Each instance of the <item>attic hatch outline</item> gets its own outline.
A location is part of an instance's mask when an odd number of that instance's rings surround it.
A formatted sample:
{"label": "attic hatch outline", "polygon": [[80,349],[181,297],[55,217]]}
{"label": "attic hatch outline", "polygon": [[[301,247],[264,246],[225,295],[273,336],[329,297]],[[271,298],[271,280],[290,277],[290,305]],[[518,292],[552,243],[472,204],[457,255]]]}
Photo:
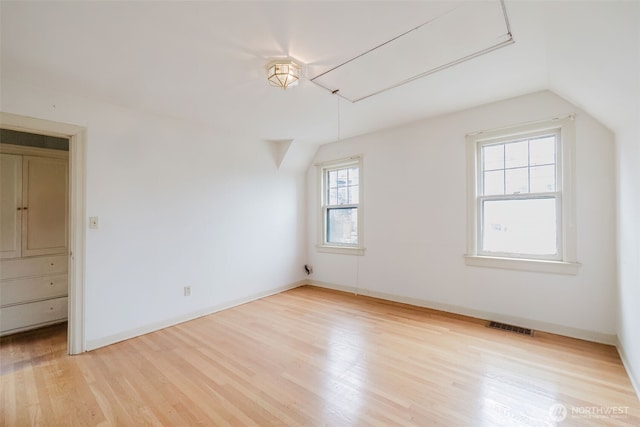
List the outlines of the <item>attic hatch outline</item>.
{"label": "attic hatch outline", "polygon": [[[369,98],[421,78],[499,49],[515,43],[511,29],[504,0],[496,0],[489,2],[476,2],[459,5],[415,27],[324,72],[310,79],[312,82],[338,96],[353,103]],[[504,32],[497,35],[496,42],[487,46],[428,69],[390,84],[386,84],[363,95],[349,96],[349,87],[338,87],[331,85],[330,78],[341,72],[349,74],[354,68],[357,72],[356,62],[363,59],[371,59],[371,55],[389,52],[393,55],[394,43],[397,51],[398,42],[403,42],[423,31],[431,29],[430,25],[443,23],[443,19],[452,18],[455,13],[466,12],[475,7],[486,7],[490,4],[497,9],[499,4],[500,14],[503,18]],[[493,20],[498,18],[494,15]],[[428,37],[425,41],[429,41]]]}

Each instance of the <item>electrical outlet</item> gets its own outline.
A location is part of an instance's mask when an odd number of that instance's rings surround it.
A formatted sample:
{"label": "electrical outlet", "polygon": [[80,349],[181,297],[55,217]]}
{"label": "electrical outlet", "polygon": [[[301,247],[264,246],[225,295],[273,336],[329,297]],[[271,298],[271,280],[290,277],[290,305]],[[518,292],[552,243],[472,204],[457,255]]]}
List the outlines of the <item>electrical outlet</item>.
{"label": "electrical outlet", "polygon": [[190,296],[191,292],[191,287],[189,286],[185,286],[184,289],[184,296]]}

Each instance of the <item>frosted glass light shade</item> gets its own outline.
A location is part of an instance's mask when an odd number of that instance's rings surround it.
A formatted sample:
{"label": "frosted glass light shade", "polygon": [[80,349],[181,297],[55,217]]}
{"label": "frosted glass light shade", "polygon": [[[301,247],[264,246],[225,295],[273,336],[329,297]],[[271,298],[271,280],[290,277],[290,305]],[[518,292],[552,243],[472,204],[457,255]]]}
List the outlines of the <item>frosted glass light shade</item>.
{"label": "frosted glass light shade", "polygon": [[293,62],[273,62],[268,67],[267,79],[272,86],[280,87],[284,90],[291,86],[294,86],[298,84],[300,76],[300,66]]}

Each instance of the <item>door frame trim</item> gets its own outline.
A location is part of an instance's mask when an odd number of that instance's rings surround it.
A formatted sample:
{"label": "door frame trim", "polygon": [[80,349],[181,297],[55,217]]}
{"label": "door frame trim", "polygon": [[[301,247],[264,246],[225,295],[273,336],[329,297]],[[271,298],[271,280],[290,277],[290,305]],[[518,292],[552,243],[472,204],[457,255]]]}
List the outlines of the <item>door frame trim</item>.
{"label": "door frame trim", "polygon": [[69,147],[69,243],[68,272],[69,276],[68,295],[68,354],[73,355],[86,351],[85,322],[85,261],[86,250],[85,246],[86,178],[86,128],[76,125],[23,116],[4,112],[0,112],[0,128],[53,136],[68,138],[70,142]]}

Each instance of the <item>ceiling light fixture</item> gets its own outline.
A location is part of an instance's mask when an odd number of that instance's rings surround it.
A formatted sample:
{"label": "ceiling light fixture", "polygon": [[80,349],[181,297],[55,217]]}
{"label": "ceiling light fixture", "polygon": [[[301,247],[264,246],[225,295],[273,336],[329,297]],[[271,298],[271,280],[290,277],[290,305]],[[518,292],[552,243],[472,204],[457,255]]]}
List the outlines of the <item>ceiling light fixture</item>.
{"label": "ceiling light fixture", "polygon": [[293,61],[284,61],[283,60],[271,62],[267,67],[268,71],[267,76],[270,85],[280,87],[284,90],[291,86],[297,85],[299,81],[301,73],[301,67]]}

